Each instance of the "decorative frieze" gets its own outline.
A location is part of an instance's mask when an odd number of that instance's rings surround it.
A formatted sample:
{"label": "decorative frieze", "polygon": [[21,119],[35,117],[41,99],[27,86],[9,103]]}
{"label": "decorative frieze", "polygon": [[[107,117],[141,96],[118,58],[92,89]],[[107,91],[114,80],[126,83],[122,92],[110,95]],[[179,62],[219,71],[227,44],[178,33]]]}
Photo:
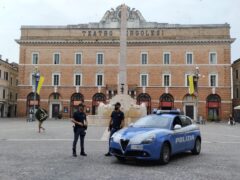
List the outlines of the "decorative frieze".
{"label": "decorative frieze", "polygon": [[[20,44],[43,45],[120,45],[120,41],[118,40],[16,40],[16,42]],[[230,38],[228,39],[196,39],[176,40],[128,40],[127,43],[129,45],[139,45],[154,44],[152,45],[161,44],[203,44],[212,43],[210,44],[217,43],[232,43],[236,40],[234,38]]]}

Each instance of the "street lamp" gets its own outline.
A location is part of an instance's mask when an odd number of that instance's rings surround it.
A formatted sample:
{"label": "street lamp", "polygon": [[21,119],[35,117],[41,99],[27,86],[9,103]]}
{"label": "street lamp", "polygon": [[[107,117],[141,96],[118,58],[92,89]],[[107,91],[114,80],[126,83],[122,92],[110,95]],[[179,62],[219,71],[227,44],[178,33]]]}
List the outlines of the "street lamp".
{"label": "street lamp", "polygon": [[198,90],[198,82],[200,75],[199,71],[199,67],[198,66],[195,68],[194,77],[193,75],[194,89],[195,93],[194,93],[196,97],[196,118],[197,122],[199,122],[198,113],[198,105],[199,101]]}
{"label": "street lamp", "polygon": [[34,102],[33,106],[34,104],[33,109],[33,115],[32,120],[35,121],[35,115],[36,107],[36,103],[37,89],[38,83],[40,78],[40,74],[37,68],[38,67],[35,67],[33,75],[35,84],[34,91],[34,97],[33,102]]}

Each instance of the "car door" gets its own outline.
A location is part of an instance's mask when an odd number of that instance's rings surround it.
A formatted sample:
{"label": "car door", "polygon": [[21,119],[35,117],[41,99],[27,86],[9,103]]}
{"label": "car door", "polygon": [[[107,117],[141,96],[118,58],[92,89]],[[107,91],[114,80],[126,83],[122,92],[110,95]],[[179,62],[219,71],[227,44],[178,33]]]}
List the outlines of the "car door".
{"label": "car door", "polygon": [[193,148],[195,140],[194,135],[194,130],[192,126],[192,121],[189,117],[182,115],[180,117],[182,123],[183,129],[185,133],[185,150],[184,148],[185,152],[187,150],[191,150]]}
{"label": "car door", "polygon": [[173,121],[172,126],[172,128],[171,126],[173,132],[171,141],[172,143],[173,149],[172,147],[172,152],[175,153],[181,152],[184,151],[185,147],[185,133],[183,128],[182,127],[179,129],[174,130],[174,126],[177,125],[177,124],[182,126],[181,120],[179,116],[176,116]]}

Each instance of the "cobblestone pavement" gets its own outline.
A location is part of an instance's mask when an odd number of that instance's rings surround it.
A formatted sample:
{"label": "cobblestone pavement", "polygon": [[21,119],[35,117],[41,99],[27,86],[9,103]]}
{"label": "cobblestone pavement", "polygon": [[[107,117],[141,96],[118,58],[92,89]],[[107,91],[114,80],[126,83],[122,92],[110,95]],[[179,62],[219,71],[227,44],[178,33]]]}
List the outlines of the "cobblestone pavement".
{"label": "cobblestone pavement", "polygon": [[105,127],[93,126],[93,125],[88,128],[86,139],[86,147],[87,157],[78,156],[77,158],[71,157],[71,148],[73,135],[71,122],[64,120],[47,120],[43,125],[47,130],[42,133],[37,133],[37,122],[27,122],[23,119],[0,119],[0,180],[53,180],[57,179],[64,180],[74,180],[85,179],[89,180],[96,179],[141,179],[186,179],[205,179],[228,179],[238,180],[240,176],[240,123],[235,126],[230,126],[225,123],[208,123],[205,125],[200,125],[203,140],[202,147],[202,153],[198,156],[194,156],[189,153],[180,154],[173,157],[168,165],[164,166],[151,162],[144,162],[138,163],[134,162],[120,163],[113,157],[105,157],[104,154],[107,150],[107,140],[108,134]]}

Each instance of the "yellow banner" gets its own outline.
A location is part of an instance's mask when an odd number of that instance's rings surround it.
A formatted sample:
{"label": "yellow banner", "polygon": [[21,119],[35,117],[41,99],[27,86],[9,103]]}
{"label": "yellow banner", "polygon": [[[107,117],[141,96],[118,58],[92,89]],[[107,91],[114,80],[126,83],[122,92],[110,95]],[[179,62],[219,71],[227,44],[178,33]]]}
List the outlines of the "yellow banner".
{"label": "yellow banner", "polygon": [[37,89],[37,93],[40,94],[40,91],[44,81],[44,77],[42,76],[40,76],[40,77]]}
{"label": "yellow banner", "polygon": [[191,75],[188,76],[189,86],[189,94],[193,94],[194,93],[194,89],[193,76]]}

